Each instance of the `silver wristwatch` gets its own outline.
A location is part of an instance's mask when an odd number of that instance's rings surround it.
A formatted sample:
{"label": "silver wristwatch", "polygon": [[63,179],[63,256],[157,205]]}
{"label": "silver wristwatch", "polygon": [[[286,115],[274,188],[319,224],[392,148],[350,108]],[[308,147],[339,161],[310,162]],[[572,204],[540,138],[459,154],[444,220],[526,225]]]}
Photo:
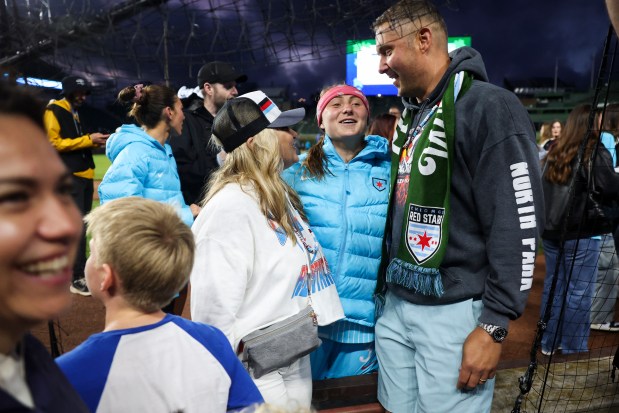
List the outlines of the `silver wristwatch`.
{"label": "silver wristwatch", "polygon": [[492,337],[495,342],[500,343],[504,341],[507,336],[508,332],[506,328],[500,326],[489,324],[484,323],[480,323],[479,326],[483,329]]}

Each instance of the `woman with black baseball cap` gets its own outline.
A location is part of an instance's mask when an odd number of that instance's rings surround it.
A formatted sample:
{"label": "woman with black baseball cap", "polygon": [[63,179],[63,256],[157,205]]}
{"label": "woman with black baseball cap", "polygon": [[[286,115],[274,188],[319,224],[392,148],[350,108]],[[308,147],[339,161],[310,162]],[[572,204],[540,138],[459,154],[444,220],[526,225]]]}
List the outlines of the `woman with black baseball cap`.
{"label": "woman with black baseball cap", "polygon": [[[260,90],[231,99],[218,113],[213,123],[213,137],[227,153],[224,163],[211,178],[201,211],[192,228],[196,241],[196,259],[191,276],[191,315],[193,320],[209,323],[221,329],[237,352],[242,353],[242,339],[249,334],[299,313],[308,305],[308,285],[318,324],[325,325],[340,319],[343,313],[331,274],[321,248],[309,227],[297,194],[280,177],[280,171],[298,160],[294,143],[296,133],[290,127],[303,119],[305,109],[296,109],[283,112]],[[310,407],[312,384],[309,356],[303,356],[289,364],[258,377],[249,369],[266,402],[281,405],[293,401],[304,407]]]}

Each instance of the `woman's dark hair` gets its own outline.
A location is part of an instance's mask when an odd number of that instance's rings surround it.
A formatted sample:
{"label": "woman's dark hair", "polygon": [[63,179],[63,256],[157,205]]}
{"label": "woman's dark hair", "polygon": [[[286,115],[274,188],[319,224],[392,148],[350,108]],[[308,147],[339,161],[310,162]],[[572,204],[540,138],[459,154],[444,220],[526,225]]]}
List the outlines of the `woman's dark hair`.
{"label": "woman's dark hair", "polygon": [[17,115],[24,116],[31,120],[44,131],[44,126],[43,117],[45,109],[45,105],[43,101],[35,95],[29,90],[24,87],[19,87],[4,81],[0,81],[0,96],[3,96],[0,100],[0,114]]}
{"label": "woman's dark hair", "polygon": [[390,142],[391,142],[394,134],[397,120],[396,116],[392,115],[388,113],[384,113],[376,116],[372,121],[368,129],[368,135],[376,135],[381,136],[385,138]]}
{"label": "woman's dark hair", "polygon": [[587,142],[583,159],[588,162],[595,146],[599,138],[595,132],[589,129],[589,121],[591,110],[591,105],[587,104],[576,106],[568,116],[565,126],[562,130],[561,136],[552,147],[546,156],[544,160],[546,168],[545,177],[549,182],[560,184],[566,184],[571,176],[572,173],[573,161],[577,154],[583,139],[587,139]]}
{"label": "woman's dark hair", "polygon": [[136,100],[136,90],[134,86],[130,86],[126,87],[119,92],[118,97],[119,101],[126,104],[134,102],[128,115],[134,117],[139,124],[148,128],[153,128],[161,121],[163,110],[167,107],[174,108],[175,103],[178,98],[175,92],[167,86],[159,85],[150,85],[143,88],[139,97]]}
{"label": "woman's dark hair", "polygon": [[613,103],[607,105],[603,113],[603,119],[602,130],[606,131],[612,134],[615,138],[619,137],[619,103]]}

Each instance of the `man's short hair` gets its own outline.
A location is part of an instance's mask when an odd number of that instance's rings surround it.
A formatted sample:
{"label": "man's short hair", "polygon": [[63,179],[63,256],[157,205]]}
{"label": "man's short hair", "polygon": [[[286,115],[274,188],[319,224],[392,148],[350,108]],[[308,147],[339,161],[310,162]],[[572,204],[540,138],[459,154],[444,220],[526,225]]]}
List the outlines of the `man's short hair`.
{"label": "man's short hair", "polygon": [[129,304],[145,312],[151,312],[166,306],[187,283],[193,265],[195,244],[191,230],[180,218],[172,206],[140,197],[127,197],[114,200],[96,208],[84,218],[88,225],[87,232],[96,246],[94,259],[97,265],[108,264],[116,273],[120,281],[120,293]]}
{"label": "man's short hair", "polygon": [[447,28],[443,18],[434,4],[428,0],[401,0],[390,7],[373,22],[372,27],[375,32],[377,27],[387,22],[392,29],[398,29],[407,21],[412,22],[417,29],[433,24],[437,24],[447,37]]}

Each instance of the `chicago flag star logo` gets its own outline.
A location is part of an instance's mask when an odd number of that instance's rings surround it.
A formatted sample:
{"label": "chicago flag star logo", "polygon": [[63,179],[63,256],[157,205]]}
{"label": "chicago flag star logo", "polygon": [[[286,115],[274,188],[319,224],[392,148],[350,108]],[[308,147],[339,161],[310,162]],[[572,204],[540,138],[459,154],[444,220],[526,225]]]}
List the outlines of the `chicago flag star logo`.
{"label": "chicago flag star logo", "polygon": [[421,246],[422,252],[427,246],[429,249],[430,245],[430,241],[432,240],[432,237],[427,235],[427,231],[423,231],[425,232],[421,235],[418,235],[420,234],[414,236],[414,242],[418,243],[416,244],[420,246]]}
{"label": "chicago flag star logo", "polygon": [[410,204],[408,209],[406,239],[406,245],[409,252],[418,264],[425,262],[435,254],[440,245],[442,232],[441,228],[441,224],[444,218],[444,208],[431,207],[427,207],[414,204]]}
{"label": "chicago flag star logo", "polygon": [[376,189],[381,192],[387,188],[387,183],[386,179],[376,178],[373,177],[372,179],[372,183],[375,189]]}

